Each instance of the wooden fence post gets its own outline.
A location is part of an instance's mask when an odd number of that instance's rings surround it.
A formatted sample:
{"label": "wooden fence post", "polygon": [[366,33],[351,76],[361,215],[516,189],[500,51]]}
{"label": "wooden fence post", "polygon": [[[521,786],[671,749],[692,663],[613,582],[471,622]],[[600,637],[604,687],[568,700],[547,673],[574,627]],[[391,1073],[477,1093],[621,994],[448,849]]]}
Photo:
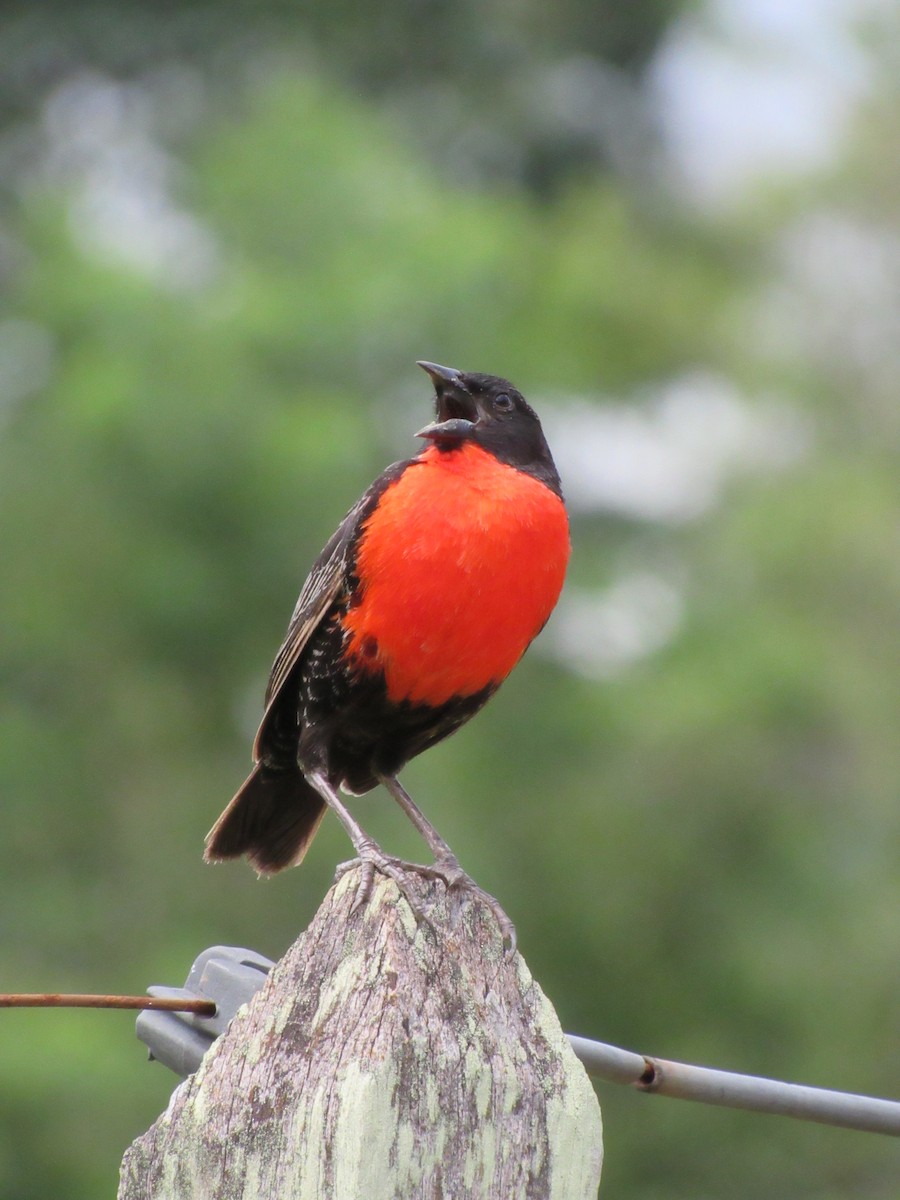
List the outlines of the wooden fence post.
{"label": "wooden fence post", "polygon": [[118,1200],[475,1200],[596,1200],[602,1155],[600,1111],[592,1086],[561,1031],[556,1014],[519,955],[504,955],[495,921],[479,901],[447,896],[442,883],[415,880],[436,928],[418,927],[392,881],[377,875],[374,896],[366,909],[350,915],[358,874],[352,870],[332,888],[310,926],[273,970],[264,987],[236,1017],[194,1075],[177,1088],[164,1115],[126,1151]]}

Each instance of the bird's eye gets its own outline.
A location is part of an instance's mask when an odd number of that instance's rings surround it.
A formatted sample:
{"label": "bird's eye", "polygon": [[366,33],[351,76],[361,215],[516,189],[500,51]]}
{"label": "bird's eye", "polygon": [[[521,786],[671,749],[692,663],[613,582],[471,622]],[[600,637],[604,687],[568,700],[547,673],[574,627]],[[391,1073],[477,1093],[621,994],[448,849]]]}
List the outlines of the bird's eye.
{"label": "bird's eye", "polygon": [[495,411],[502,412],[508,412],[513,410],[514,406],[514,402],[508,393],[500,393],[493,398],[492,404]]}

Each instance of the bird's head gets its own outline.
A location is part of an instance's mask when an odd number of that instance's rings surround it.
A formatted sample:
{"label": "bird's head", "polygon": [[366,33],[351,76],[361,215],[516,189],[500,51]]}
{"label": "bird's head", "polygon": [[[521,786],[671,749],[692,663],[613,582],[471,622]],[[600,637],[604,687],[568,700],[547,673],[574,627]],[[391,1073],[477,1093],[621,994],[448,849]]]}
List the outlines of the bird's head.
{"label": "bird's head", "polygon": [[440,450],[451,451],[473,442],[503,462],[535,475],[559,493],[559,478],[537,415],[518,390],[505,378],[479,373],[464,373],[456,369],[421,360],[417,363],[431,378],[435,389],[436,419],[418,432],[417,436],[433,442]]}

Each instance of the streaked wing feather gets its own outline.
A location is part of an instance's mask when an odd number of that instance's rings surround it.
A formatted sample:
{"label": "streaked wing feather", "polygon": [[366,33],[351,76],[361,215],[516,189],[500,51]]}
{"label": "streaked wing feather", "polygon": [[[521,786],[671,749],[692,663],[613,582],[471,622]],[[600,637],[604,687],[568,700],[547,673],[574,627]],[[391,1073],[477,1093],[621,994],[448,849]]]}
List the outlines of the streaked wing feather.
{"label": "streaked wing feather", "polygon": [[310,636],[340,592],[344,577],[345,555],[334,537],[316,563],[305,582],[291,618],[285,638],[275,658],[266,691],[265,702],[267,707],[276,697],[305,648]]}
{"label": "streaked wing feather", "polygon": [[253,753],[254,761],[259,761],[261,742],[270,716],[282,690],[302,655],[311,636],[344,588],[348,586],[349,569],[359,530],[386,488],[396,480],[409,463],[400,462],[392,465],[378,478],[349,511],[316,560],[302,588],[283,642],[275,658],[265,695],[265,711],[255,738]]}

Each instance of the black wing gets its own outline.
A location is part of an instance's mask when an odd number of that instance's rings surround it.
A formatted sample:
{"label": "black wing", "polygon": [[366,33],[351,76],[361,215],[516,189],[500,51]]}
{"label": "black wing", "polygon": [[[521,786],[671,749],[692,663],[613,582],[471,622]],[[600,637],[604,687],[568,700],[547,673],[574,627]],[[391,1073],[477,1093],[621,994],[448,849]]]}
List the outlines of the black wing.
{"label": "black wing", "polygon": [[316,560],[303,586],[288,627],[285,638],[275,658],[265,695],[265,711],[254,741],[253,758],[257,763],[262,756],[262,747],[270,719],[274,715],[283,687],[300,661],[311,636],[336,601],[350,590],[359,532],[383,493],[415,460],[396,463],[385,470],[349,511]]}

